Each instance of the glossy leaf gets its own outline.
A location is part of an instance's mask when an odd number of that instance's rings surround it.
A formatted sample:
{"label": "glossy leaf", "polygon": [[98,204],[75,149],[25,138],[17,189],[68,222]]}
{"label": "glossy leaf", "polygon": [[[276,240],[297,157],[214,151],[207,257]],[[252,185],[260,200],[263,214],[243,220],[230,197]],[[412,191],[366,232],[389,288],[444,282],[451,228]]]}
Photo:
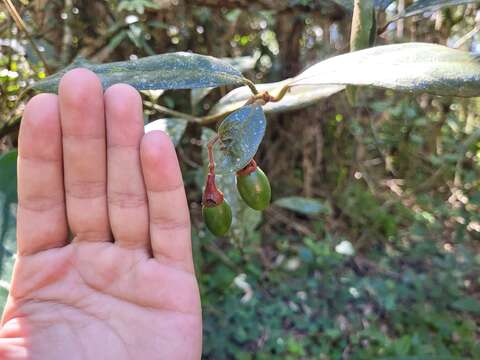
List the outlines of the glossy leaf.
{"label": "glossy leaf", "polygon": [[[262,107],[265,113],[277,113],[289,111],[305,107],[315,103],[336,93],[343,90],[346,87],[342,85],[326,85],[321,87],[303,86],[296,86],[290,89],[280,101],[276,102],[271,102]],[[214,106],[210,112],[213,115],[232,111],[239,108],[245,104],[248,99],[253,95],[247,85],[233,90],[226,95]],[[287,79],[280,82],[255,85],[260,92],[267,91],[274,96],[278,94],[282,88],[292,82],[293,79]]]}
{"label": "glossy leaf", "polygon": [[251,105],[245,106],[226,117],[220,125],[218,129],[218,135],[220,139],[214,146],[216,150],[215,157],[216,173],[222,173],[235,172],[243,168],[254,156],[263,138],[266,127],[266,120],[262,107],[256,104]]}
{"label": "glossy leaf", "polygon": [[312,66],[296,77],[291,86],[301,85],[322,86],[328,84],[337,84],[380,87],[394,90],[421,93],[429,93],[437,95],[471,97],[480,96],[480,62],[475,56],[469,53],[434,44],[422,43],[407,43],[400,44],[380,46],[341,55],[327,59]]}
{"label": "glossy leaf", "polygon": [[175,118],[162,118],[164,119],[159,119],[151,122],[145,125],[145,133],[155,130],[161,130],[167,133],[170,137],[175,146],[177,146],[181,139],[184,133],[188,123],[185,119]]}
{"label": "glossy leaf", "polygon": [[3,308],[9,281],[10,281],[13,269],[14,259],[14,255],[16,252],[16,215],[17,195],[16,180],[17,182],[16,169],[17,151],[13,151],[0,156],[0,289],[0,309]]}
{"label": "glossy leaf", "polygon": [[301,197],[293,196],[291,197],[285,197],[277,200],[273,203],[278,206],[301,214],[308,215],[316,215],[324,213],[330,213],[330,207],[323,202],[317,199]]}
{"label": "glossy leaf", "polygon": [[[235,68],[242,73],[246,71],[251,70],[255,67],[256,62],[258,59],[257,57],[249,56],[242,56],[244,57],[230,58],[221,58],[221,60]],[[198,88],[192,89],[191,94],[191,102],[192,108],[199,104],[211,91],[215,89],[215,87],[210,87],[206,88]]]}
{"label": "glossy leaf", "polygon": [[474,0],[419,0],[414,3],[406,8],[403,12],[396,16],[394,18],[392,21],[395,21],[399,19],[416,15],[421,14],[428,11],[436,11],[444,7],[466,4],[477,2]]}
{"label": "glossy leaf", "polygon": [[183,89],[200,88],[239,84],[244,83],[245,79],[237,69],[227,63],[213,57],[184,52],[177,52],[151,56],[135,60],[126,61],[103,64],[93,64],[83,59],[79,59],[63,70],[43,80],[36,82],[32,87],[40,91],[57,92],[60,79],[68,70],[79,67],[87,68],[94,72],[100,77],[103,87],[106,88],[116,83],[127,83],[139,90],[164,89]]}

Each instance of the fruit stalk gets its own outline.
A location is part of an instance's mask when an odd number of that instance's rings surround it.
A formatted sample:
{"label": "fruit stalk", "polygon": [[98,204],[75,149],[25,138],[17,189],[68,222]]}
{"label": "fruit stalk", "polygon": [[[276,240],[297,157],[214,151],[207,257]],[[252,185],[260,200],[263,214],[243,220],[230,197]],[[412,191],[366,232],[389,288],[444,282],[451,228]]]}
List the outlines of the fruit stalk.
{"label": "fruit stalk", "polygon": [[207,227],[214,235],[221,236],[225,235],[228,231],[232,222],[232,215],[231,208],[224,199],[223,193],[216,188],[215,177],[215,165],[213,155],[213,146],[219,139],[218,135],[207,144],[209,163],[209,169],[202,201],[202,214]]}

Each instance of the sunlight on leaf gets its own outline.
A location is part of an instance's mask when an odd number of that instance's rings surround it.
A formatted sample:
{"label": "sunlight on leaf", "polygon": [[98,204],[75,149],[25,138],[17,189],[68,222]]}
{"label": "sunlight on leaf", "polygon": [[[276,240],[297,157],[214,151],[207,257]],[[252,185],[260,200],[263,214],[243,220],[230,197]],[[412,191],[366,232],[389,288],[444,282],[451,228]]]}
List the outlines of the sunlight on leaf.
{"label": "sunlight on leaf", "polygon": [[[282,99],[278,102],[271,102],[262,107],[265,113],[277,113],[284,112],[306,107],[343,90],[346,87],[342,85],[321,86],[323,87],[301,86],[296,86],[290,89]],[[232,90],[226,95],[214,106],[210,112],[211,115],[232,111],[242,106],[252,95],[250,89],[246,86]],[[255,85],[260,92],[267,91],[274,96],[278,94],[282,88],[292,82],[293,79],[287,79],[280,82]]]}
{"label": "sunlight on leaf", "polygon": [[33,88],[42,91],[57,92],[61,77],[68,71],[74,68],[81,67],[89,69],[98,75],[101,80],[104,89],[116,83],[127,83],[139,90],[166,89],[186,89],[212,87],[245,83],[245,79],[236,68],[214,57],[185,52],[177,52],[151,56],[135,60],[99,64],[93,64],[83,59],[79,59],[63,70],[49,77],[34,84]]}
{"label": "sunlight on leaf", "polygon": [[220,125],[218,129],[218,133],[220,141],[215,144],[214,149],[216,150],[215,155],[216,172],[220,174],[222,173],[235,172],[245,167],[255,154],[263,138],[266,127],[266,121],[264,113],[261,107],[255,103],[251,105],[245,106],[226,117]]}
{"label": "sunlight on leaf", "polygon": [[469,53],[434,44],[424,43],[407,43],[379,46],[333,57],[315,64],[296,77],[291,86],[303,85],[320,86],[328,84],[336,84],[366,86],[371,86],[418,93],[430,93],[436,95],[469,97],[480,96],[480,63],[476,56]]}

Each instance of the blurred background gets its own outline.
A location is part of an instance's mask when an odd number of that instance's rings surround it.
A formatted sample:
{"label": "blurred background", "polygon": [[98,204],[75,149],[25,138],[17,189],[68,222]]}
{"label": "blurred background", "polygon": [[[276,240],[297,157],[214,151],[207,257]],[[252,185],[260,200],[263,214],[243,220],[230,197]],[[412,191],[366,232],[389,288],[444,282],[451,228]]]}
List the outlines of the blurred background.
{"label": "blurred background", "polygon": [[[196,267],[201,289],[204,314],[204,359],[480,359],[480,200],[479,183],[480,161],[479,100],[403,94],[384,90],[360,88],[356,107],[351,107],[343,92],[299,110],[268,115],[267,133],[255,159],[271,179],[274,205],[262,213],[247,209],[231,190],[235,186],[226,178],[220,181],[237,214],[230,236],[217,239],[207,231],[201,218],[201,197],[204,173],[203,145],[213,129],[180,121],[165,122],[168,132],[175,138],[191,208]],[[293,76],[314,62],[348,51],[353,5],[347,0],[122,0],[114,1],[24,0],[0,2],[0,308],[7,297],[15,250],[16,152],[19,121],[25,103],[33,94],[28,85],[68,65],[79,56],[95,62],[126,60],[167,52],[190,51],[227,59],[255,83],[274,82]],[[416,41],[436,43],[474,52],[479,48],[480,19],[477,3],[449,7],[387,23],[412,2],[408,0],[378,3],[376,45]],[[197,115],[206,113],[231,88],[221,88],[210,91],[144,91],[145,123],[165,117],[154,104]],[[10,16],[12,3],[20,16]]]}

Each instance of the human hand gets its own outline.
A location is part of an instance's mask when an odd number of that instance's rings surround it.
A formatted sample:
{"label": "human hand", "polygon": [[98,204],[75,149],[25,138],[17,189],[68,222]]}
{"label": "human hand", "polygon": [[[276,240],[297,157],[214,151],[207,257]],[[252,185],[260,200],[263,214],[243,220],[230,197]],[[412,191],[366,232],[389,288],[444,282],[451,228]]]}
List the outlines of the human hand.
{"label": "human hand", "polygon": [[[201,354],[201,312],[199,294],[192,261],[189,214],[181,174],[173,145],[167,135],[157,130],[144,135],[141,97],[128,85],[115,85],[103,92],[100,82],[94,73],[84,69],[75,69],[65,75],[60,84],[59,95],[43,94],[34,97],[25,108],[19,139],[17,238],[18,250],[10,294],[2,319],[0,333],[0,359],[84,360],[121,359],[199,359]],[[69,241],[69,230],[73,238]]]}

